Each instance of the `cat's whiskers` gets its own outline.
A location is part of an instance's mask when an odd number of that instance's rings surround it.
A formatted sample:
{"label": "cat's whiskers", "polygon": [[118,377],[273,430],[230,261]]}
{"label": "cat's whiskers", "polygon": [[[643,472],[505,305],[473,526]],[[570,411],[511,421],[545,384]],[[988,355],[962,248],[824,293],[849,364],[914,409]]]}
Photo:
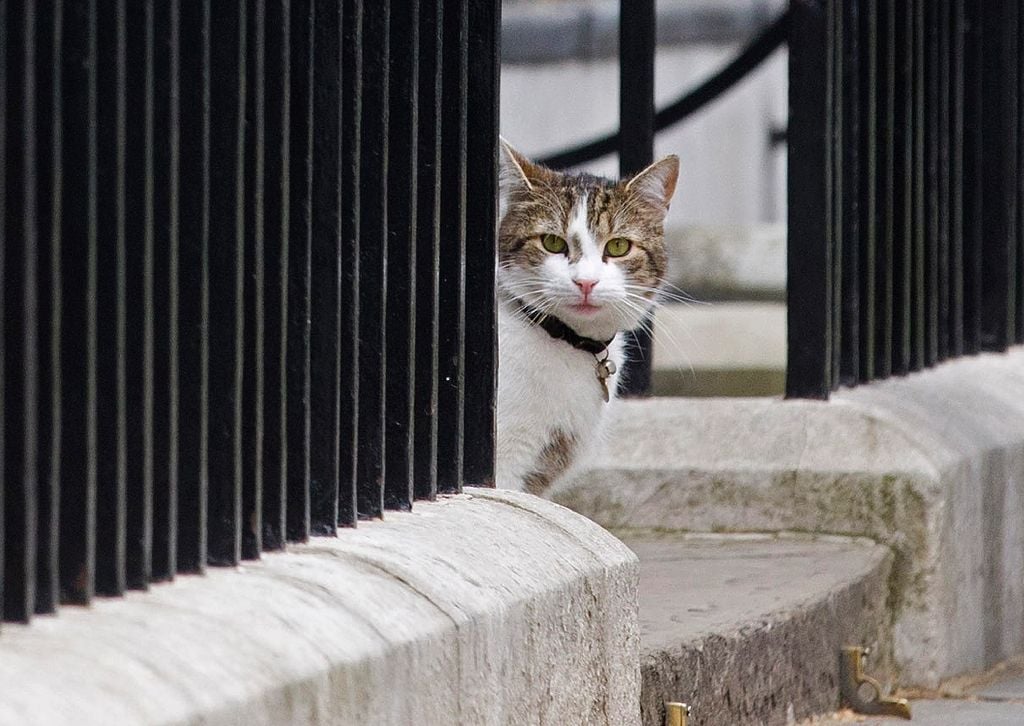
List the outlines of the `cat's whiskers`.
{"label": "cat's whiskers", "polygon": [[677,293],[670,293],[679,300],[685,300],[692,303],[700,305],[706,305],[711,304],[706,301],[698,299],[672,283],[663,280],[660,285],[661,289],[670,288],[674,289]]}
{"label": "cat's whiskers", "polygon": [[[664,286],[658,287],[626,282],[623,287],[629,292],[646,296],[651,296],[647,299],[660,303],[665,302],[673,302],[682,304],[687,306],[700,305],[708,305],[707,301],[702,301],[692,297],[681,291],[682,294],[676,293],[666,290]],[[674,287],[667,283],[663,283],[666,286]]]}
{"label": "cat's whiskers", "polygon": [[[654,310],[647,298],[627,290],[620,302],[624,307],[640,316],[640,322],[636,329],[641,330],[649,334],[656,344],[665,344],[684,360],[694,380],[696,376],[691,357],[687,354],[687,349],[670,330],[668,326],[662,325],[654,327],[653,322],[648,322],[648,314]],[[700,348],[690,329],[684,325],[683,330],[689,340],[695,347]],[[638,297],[643,303],[635,301]]]}

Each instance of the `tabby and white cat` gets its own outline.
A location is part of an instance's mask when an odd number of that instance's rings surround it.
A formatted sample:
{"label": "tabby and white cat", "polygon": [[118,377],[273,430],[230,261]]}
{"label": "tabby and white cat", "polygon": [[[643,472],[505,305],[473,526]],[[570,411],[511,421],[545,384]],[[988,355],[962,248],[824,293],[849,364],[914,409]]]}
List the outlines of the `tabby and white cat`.
{"label": "tabby and white cat", "polygon": [[668,155],[630,179],[616,182],[587,174],[561,174],[531,162],[502,140],[500,153],[499,292],[499,346],[497,487],[540,493],[569,471],[600,440],[602,422],[613,399],[623,361],[623,333],[635,329],[653,306],[668,265],[662,227],[677,180],[678,158]]}

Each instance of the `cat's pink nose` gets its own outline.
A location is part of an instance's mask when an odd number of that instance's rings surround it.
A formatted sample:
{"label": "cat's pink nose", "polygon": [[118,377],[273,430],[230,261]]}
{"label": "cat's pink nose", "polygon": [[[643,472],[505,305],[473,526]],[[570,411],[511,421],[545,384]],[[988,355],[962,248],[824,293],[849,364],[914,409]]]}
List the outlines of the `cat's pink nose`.
{"label": "cat's pink nose", "polygon": [[598,284],[598,280],[581,279],[577,279],[573,281],[580,288],[585,300],[588,298],[593,288]]}

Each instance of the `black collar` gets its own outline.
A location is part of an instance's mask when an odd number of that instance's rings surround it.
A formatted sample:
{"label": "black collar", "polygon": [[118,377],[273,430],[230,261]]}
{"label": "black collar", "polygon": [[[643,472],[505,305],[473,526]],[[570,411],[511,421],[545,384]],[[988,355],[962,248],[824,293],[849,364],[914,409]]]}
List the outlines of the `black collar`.
{"label": "black collar", "polygon": [[532,323],[538,325],[554,339],[565,341],[573,347],[596,356],[605,351],[615,337],[603,341],[581,336],[564,322],[556,317],[543,313],[517,299],[516,301],[520,309]]}

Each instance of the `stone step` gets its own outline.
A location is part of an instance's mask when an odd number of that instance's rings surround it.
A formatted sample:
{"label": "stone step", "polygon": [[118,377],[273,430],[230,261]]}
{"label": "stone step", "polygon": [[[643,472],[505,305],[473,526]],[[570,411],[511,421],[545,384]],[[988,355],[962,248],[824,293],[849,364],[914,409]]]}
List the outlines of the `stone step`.
{"label": "stone step", "polygon": [[678,700],[692,705],[691,726],[775,726],[838,707],[838,650],[847,643],[873,646],[883,671],[890,659],[890,619],[885,607],[891,563],[890,550],[864,539],[797,535],[694,534],[632,530],[614,532],[638,555],[641,565],[640,595],[642,702],[643,726],[662,726],[665,721],[664,703]]}

